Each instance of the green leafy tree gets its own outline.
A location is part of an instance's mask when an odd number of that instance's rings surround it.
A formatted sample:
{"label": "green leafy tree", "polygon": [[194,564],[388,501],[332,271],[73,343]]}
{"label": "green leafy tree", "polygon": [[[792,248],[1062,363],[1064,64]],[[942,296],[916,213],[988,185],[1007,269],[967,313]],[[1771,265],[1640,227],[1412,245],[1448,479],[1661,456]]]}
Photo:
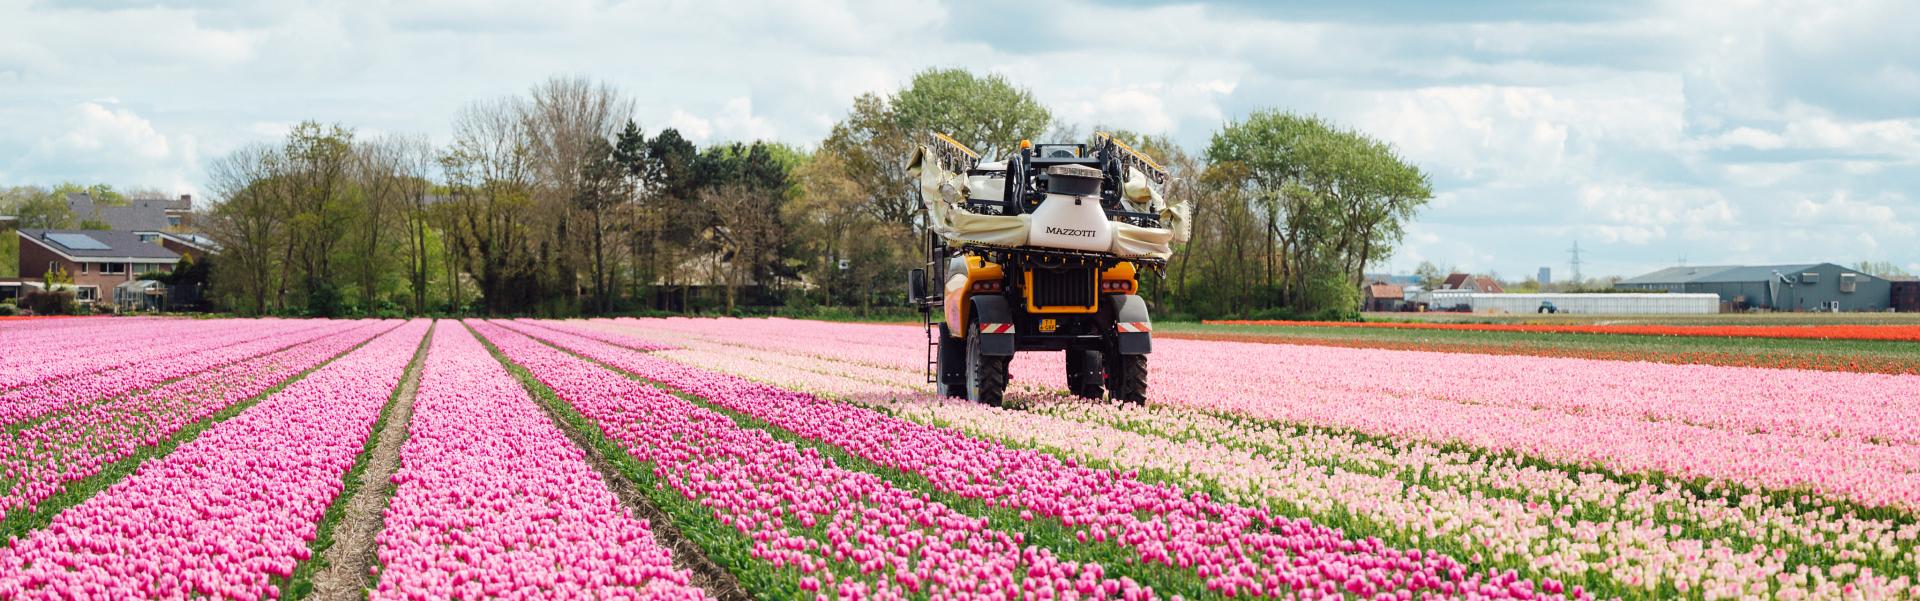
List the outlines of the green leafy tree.
{"label": "green leafy tree", "polygon": [[928,131],[943,133],[983,153],[1004,154],[1016,148],[1020,140],[1033,138],[1046,132],[1052,121],[1050,111],[1035,99],[1030,90],[1017,86],[999,74],[976,75],[962,68],[924,70],[914,77],[909,86],[894,95],[890,103],[896,122],[910,135],[916,136]]}
{"label": "green leafy tree", "polygon": [[1210,164],[1233,174],[1224,184],[1240,189],[1264,219],[1267,243],[1262,245],[1262,277],[1278,304],[1303,314],[1336,307],[1339,299],[1317,290],[1333,290],[1314,280],[1336,276],[1357,291],[1366,266],[1389,254],[1404,234],[1403,224],[1433,196],[1427,175],[1400,158],[1388,145],[1354,131],[1341,129],[1317,117],[1274,111],[1259,111],[1242,121],[1229,123],[1215,135],[1206,153]]}
{"label": "green leafy tree", "polygon": [[74,218],[66,202],[64,193],[31,186],[16,186],[1,193],[0,212],[17,217],[17,227],[25,229],[68,229],[73,227]]}

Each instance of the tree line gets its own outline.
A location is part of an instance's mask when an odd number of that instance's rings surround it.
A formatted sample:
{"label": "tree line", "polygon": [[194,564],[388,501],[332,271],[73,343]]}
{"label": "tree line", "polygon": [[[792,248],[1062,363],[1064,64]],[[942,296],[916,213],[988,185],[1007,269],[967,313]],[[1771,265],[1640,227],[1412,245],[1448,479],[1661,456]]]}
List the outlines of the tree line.
{"label": "tree line", "polygon": [[[565,315],[649,312],[899,312],[904,305],[904,272],[922,262],[920,199],[907,165],[923,133],[936,130],[991,155],[1014,150],[1020,141],[1090,141],[1092,131],[1059,122],[1032,93],[1001,76],[932,68],[892,94],[864,94],[811,150],[765,141],[697,145],[670,127],[650,132],[633,120],[634,100],[613,87],[577,77],[554,77],[516,96],[472,102],[453,117],[451,140],[437,146],[419,135],[368,135],[340,124],[301,123],[276,142],[242,148],[211,163],[207,187],[215,203],[198,224],[224,248],[211,267],[212,297],[221,308],[244,314],[322,315],[460,313]],[[1166,138],[1116,131],[1115,135],[1164,164],[1175,178],[1169,193],[1191,202],[1194,232],[1160,275],[1143,278],[1143,292],[1162,315],[1183,317],[1307,315],[1346,312],[1357,308],[1364,270],[1391,255],[1406,224],[1433,194],[1427,176],[1380,140],[1310,115],[1264,110],[1222,125],[1205,148],[1193,154]]]}

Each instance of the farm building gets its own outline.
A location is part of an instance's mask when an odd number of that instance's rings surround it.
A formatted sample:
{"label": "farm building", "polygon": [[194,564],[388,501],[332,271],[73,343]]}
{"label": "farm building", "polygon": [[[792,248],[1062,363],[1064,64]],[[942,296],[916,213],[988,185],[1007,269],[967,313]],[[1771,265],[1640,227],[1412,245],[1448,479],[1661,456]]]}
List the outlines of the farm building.
{"label": "farm building", "polygon": [[1920,312],[1920,279],[1908,277],[1894,280],[1889,284],[1892,292],[1890,304],[1893,309],[1900,312]]}
{"label": "farm building", "polygon": [[1468,311],[1475,313],[1537,313],[1548,302],[1561,313],[1590,314],[1712,314],[1720,311],[1719,297],[1711,294],[1633,293],[1482,293],[1452,290],[1435,290],[1421,296],[1432,310]]}
{"label": "farm building", "polygon": [[1404,288],[1399,285],[1380,282],[1375,282],[1366,286],[1363,291],[1365,310],[1369,311],[1384,312],[1401,311],[1405,300]]}
{"label": "farm building", "polygon": [[1888,280],[1830,263],[1745,266],[1683,266],[1664,269],[1618,282],[1616,289],[1717,294],[1725,310],[1740,311],[1753,309],[1784,311],[1885,311],[1891,304],[1891,284]]}
{"label": "farm building", "polygon": [[1454,273],[1449,275],[1441,285],[1439,290],[1454,290],[1484,293],[1500,293],[1505,291],[1494,278],[1487,276],[1476,276],[1464,273]]}

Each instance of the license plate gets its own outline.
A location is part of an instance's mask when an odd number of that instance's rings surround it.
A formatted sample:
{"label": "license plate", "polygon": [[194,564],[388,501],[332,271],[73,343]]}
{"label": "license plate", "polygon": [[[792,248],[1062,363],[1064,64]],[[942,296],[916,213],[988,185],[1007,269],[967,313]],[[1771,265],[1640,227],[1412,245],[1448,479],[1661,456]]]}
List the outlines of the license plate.
{"label": "license plate", "polygon": [[1038,325],[1038,330],[1043,333],[1050,333],[1055,332],[1058,328],[1058,324],[1057,319],[1046,318],[1041,320]]}

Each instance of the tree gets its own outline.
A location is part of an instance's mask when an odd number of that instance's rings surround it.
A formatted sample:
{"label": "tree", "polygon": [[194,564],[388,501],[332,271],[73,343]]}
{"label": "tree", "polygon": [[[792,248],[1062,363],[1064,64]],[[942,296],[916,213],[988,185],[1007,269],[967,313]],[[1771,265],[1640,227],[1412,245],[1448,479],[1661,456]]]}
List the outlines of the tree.
{"label": "tree", "polygon": [[206,234],[221,245],[223,258],[213,269],[212,285],[229,297],[227,304],[245,314],[260,315],[271,311],[269,296],[273,294],[279,273],[284,271],[283,250],[293,247],[287,231],[289,224],[281,196],[275,189],[288,184],[274,174],[279,159],[277,149],[261,145],[240,148],[209,165],[209,186],[214,198],[214,206],[202,226]]}
{"label": "tree", "polygon": [[710,207],[715,217],[715,223],[709,233],[716,250],[707,258],[715,279],[723,283],[725,290],[725,309],[730,314],[736,311],[739,287],[755,283],[770,275],[764,269],[767,253],[777,245],[781,233],[777,191],[738,183],[728,183],[704,190],[700,197],[702,204]]}
{"label": "tree", "polygon": [[1904,269],[1889,261],[1863,261],[1858,262],[1853,266],[1854,270],[1882,278],[1900,277],[1909,275]]}
{"label": "tree", "polygon": [[612,262],[619,259],[610,255],[608,238],[625,224],[616,211],[627,202],[631,194],[629,180],[612,144],[604,140],[596,140],[591,159],[581,167],[583,171],[579,178],[573,205],[589,217],[590,261],[589,265],[593,292],[593,308],[599,312],[610,312],[613,308],[613,295],[615,291]]}
{"label": "tree", "polygon": [[880,221],[910,225],[919,209],[919,200],[907,168],[915,149],[929,132],[943,133],[981,152],[1006,154],[1021,141],[1046,133],[1052,114],[1026,90],[997,75],[980,77],[961,69],[931,69],[917,74],[907,88],[885,98],[870,93],[857,98],[848,116],[836,124],[818,152],[838,155],[847,175],[860,185]]}
{"label": "tree", "polygon": [[[442,228],[450,242],[449,271],[471,273],[477,279],[484,309],[490,313],[507,313],[527,310],[539,293],[529,222],[534,209],[532,196],[535,177],[527,131],[521,127],[519,101],[511,98],[471,104],[456,116],[453,143],[440,160],[448,191]],[[457,278],[450,278],[450,301],[457,305]]]}
{"label": "tree", "polygon": [[1437,290],[1444,282],[1450,271],[1444,271],[1432,262],[1423,260],[1414,270],[1414,274],[1420,281],[1420,285],[1427,290]]}
{"label": "tree", "polygon": [[[1431,184],[1419,169],[1405,163],[1387,145],[1357,132],[1336,128],[1320,118],[1273,111],[1260,111],[1240,122],[1231,122],[1214,136],[1206,154],[1210,164],[1233,175],[1226,184],[1240,188],[1256,206],[1266,222],[1263,276],[1281,306],[1312,313],[1345,302],[1358,305],[1357,287],[1367,266],[1388,253],[1403,235],[1402,224],[1432,197]],[[1330,276],[1345,282],[1335,286],[1316,280]]]}
{"label": "tree", "polygon": [[[277,169],[274,175],[289,185],[271,187],[280,192],[289,214],[288,234],[290,241],[284,263],[296,269],[304,309],[309,315],[332,316],[339,313],[341,301],[333,270],[335,251],[345,238],[356,214],[354,171],[356,159],[352,131],[338,124],[326,125],[309,121],[298,124],[290,131],[274,165]],[[277,293],[283,310],[288,283],[284,278]]]}
{"label": "tree", "polygon": [[1005,154],[1014,150],[1020,140],[1033,138],[1046,132],[1051,124],[1051,112],[1033,97],[1031,91],[1015,85],[999,74],[977,76],[963,69],[927,69],[915,75],[909,86],[894,95],[890,103],[899,126],[916,139],[926,131],[944,133],[984,154]]}
{"label": "tree", "polygon": [[34,186],[15,186],[0,194],[0,213],[11,215],[17,218],[17,227],[24,229],[71,229],[75,220],[62,193]]}

